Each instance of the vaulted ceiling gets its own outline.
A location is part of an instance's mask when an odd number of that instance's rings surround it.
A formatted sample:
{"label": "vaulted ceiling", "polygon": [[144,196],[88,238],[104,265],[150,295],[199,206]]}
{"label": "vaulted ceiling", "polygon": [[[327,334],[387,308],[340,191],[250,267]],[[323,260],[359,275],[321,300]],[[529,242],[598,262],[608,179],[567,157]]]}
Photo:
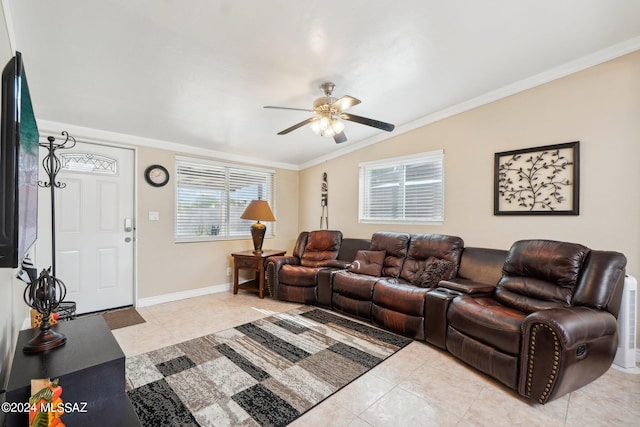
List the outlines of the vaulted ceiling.
{"label": "vaulted ceiling", "polygon": [[[400,0],[335,0],[313,1],[278,0],[246,1],[218,0],[3,0],[12,46],[23,54],[36,116],[40,122],[65,125],[134,136],[162,147],[167,142],[293,168],[298,168],[388,138],[444,116],[508,95],[640,48],[640,2],[635,0]],[[323,94],[317,87],[326,80],[337,84],[333,96],[351,95],[363,101],[348,112],[396,124],[393,134],[346,121],[347,142],[336,146],[332,138],[318,136],[305,126],[281,137],[276,133],[311,116],[307,111],[263,109],[267,105],[312,109],[313,100]]]}

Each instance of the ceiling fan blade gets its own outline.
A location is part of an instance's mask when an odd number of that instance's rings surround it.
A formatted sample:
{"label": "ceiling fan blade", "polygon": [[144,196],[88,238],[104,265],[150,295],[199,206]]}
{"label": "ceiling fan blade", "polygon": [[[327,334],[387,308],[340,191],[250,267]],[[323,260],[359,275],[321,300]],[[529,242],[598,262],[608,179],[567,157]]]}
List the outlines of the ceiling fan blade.
{"label": "ceiling fan blade", "polygon": [[284,135],[289,133],[314,121],[318,119],[317,117],[311,117],[290,127],[278,133],[278,135]]}
{"label": "ceiling fan blade", "polygon": [[390,132],[394,130],[395,126],[392,124],[376,120],[355,115],[347,113],[341,113],[340,118],[350,121],[365,125],[370,126],[384,130]]}
{"label": "ceiling fan blade", "polygon": [[334,135],[334,140],[336,144],[339,144],[347,141],[347,138],[343,131],[339,133]]}
{"label": "ceiling fan blade", "polygon": [[271,109],[280,109],[289,110],[300,111],[313,112],[316,110],[310,109],[295,108],[287,107],[269,106],[264,106],[264,108]]}
{"label": "ceiling fan blade", "polygon": [[361,101],[355,98],[348,95],[345,95],[339,99],[334,102],[331,106],[331,108],[341,112],[351,107],[361,103]]}

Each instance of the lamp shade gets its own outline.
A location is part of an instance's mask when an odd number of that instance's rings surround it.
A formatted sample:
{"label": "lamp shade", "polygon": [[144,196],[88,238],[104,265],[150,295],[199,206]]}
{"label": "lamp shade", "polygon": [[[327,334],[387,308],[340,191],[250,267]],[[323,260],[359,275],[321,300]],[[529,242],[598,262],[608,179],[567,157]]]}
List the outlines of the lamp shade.
{"label": "lamp shade", "polygon": [[250,202],[241,216],[241,219],[253,220],[258,221],[274,221],[276,220],[270,208],[268,203],[264,200],[258,199]]}

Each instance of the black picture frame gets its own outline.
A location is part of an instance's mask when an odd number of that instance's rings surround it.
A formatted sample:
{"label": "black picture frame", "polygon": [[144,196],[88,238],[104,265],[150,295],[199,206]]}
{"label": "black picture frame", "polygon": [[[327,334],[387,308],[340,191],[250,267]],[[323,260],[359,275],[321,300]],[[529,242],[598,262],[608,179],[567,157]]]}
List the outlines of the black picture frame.
{"label": "black picture frame", "polygon": [[495,153],[494,166],[494,215],[579,215],[579,141]]}

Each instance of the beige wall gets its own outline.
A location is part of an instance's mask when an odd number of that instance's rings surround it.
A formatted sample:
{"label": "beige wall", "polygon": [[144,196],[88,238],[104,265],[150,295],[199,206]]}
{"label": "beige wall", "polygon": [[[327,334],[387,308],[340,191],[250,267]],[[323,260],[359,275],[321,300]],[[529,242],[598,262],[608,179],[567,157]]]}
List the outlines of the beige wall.
{"label": "beige wall", "polygon": [[[432,124],[300,172],[300,229],[314,229],[318,227],[320,187],[322,172],[328,172],[330,225],[350,237],[369,237],[374,231],[382,230],[461,235],[467,246],[502,248],[508,249],[516,239],[545,238],[581,243],[595,249],[621,251],[628,259],[627,273],[640,278],[640,87],[640,51],[631,54],[544,85]],[[580,140],[580,216],[493,216],[493,160],[496,152]],[[358,224],[358,163],[433,150],[442,148],[445,152],[445,222],[440,225],[422,225]]]}
{"label": "beige wall", "polygon": [[[628,257],[628,272],[640,277],[640,166],[640,51],[609,62],[398,136],[300,172],[300,229],[313,229],[318,227],[320,187],[322,172],[328,172],[330,225],[353,237],[369,237],[374,231],[385,230],[454,234],[463,237],[467,246],[507,248],[518,238],[545,238],[577,242],[597,249],[621,251]],[[495,152],[567,142],[580,140],[581,173],[580,216],[493,216],[493,164]],[[445,152],[445,222],[440,225],[421,225],[359,224],[357,216],[358,204],[358,163],[443,148]]]}
{"label": "beige wall", "polygon": [[[173,181],[164,187],[156,188],[147,185],[143,178],[144,168],[155,163],[165,165],[170,172],[174,170],[175,152],[140,147],[138,151],[138,227],[137,231],[138,253],[138,298],[146,298],[230,283],[232,279],[226,275],[226,268],[233,265],[230,253],[254,248],[251,239],[190,243],[174,243],[175,195],[175,187]],[[276,236],[265,240],[263,247],[267,249],[285,249],[290,252],[297,236],[298,224],[298,171],[276,169],[274,214],[276,218]],[[148,211],[156,211],[160,213],[160,221],[148,221]]]}

